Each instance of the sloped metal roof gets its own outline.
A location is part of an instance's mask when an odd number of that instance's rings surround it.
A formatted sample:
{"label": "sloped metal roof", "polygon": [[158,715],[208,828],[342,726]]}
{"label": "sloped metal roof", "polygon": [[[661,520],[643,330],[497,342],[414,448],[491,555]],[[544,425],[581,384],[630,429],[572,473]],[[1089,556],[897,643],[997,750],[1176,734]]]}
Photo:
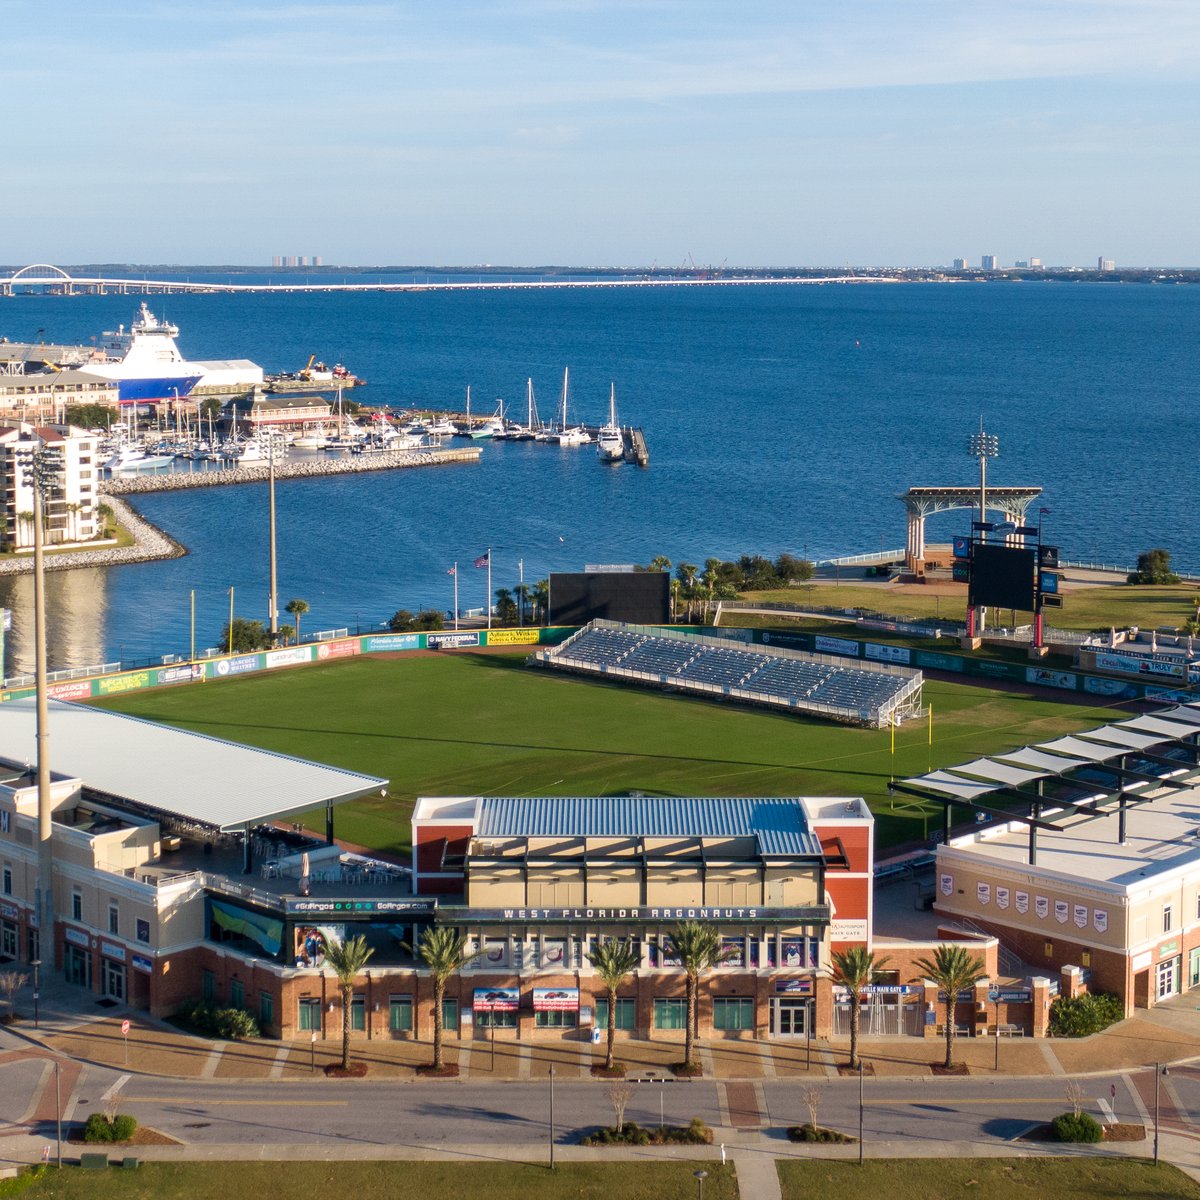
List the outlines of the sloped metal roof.
{"label": "sloped metal roof", "polygon": [[[389,781],[88,706],[50,700],[49,705],[49,755],[53,771],[81,779],[86,786],[139,806],[230,831],[323,805],[348,800],[378,792]],[[0,757],[22,764],[35,762],[36,705],[33,697],[0,705]]]}
{"label": "sloped metal roof", "polygon": [[821,855],[820,843],[809,828],[804,808],[797,800],[777,797],[756,798],[674,797],[482,797],[476,831],[477,837],[578,837],[694,838],[755,837],[760,854],[816,857]]}

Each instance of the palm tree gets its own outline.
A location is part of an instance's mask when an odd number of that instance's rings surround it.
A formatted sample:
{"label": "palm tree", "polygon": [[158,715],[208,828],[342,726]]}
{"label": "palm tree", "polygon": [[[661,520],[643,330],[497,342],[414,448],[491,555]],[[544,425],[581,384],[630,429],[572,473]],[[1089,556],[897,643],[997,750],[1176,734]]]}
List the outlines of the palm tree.
{"label": "palm tree", "polygon": [[282,644],[286,645],[290,639],[295,636],[295,627],[288,624],[283,624],[279,626],[278,635]]}
{"label": "palm tree", "polygon": [[529,602],[531,590],[529,586],[522,582],[515,586],[513,591],[518,607],[518,622],[522,624],[524,623],[525,612]]}
{"label": "palm tree", "polygon": [[434,1052],[433,1071],[440,1072],[444,1070],[442,1045],[443,1023],[443,1006],[447,981],[478,955],[466,951],[467,936],[449,927],[427,928],[416,951],[433,978],[434,990]]}
{"label": "palm tree", "polygon": [[709,922],[688,919],[678,923],[668,936],[670,948],[674,957],[678,958],[685,972],[687,981],[687,1007],[684,1067],[690,1070],[693,1064],[692,1054],[697,1033],[697,1008],[699,978],[702,973],[720,964],[726,956],[717,927]]}
{"label": "palm tree", "polygon": [[292,598],[285,606],[285,611],[294,617],[295,621],[296,639],[299,643],[300,629],[300,620],[302,616],[310,611],[310,606],[306,600],[299,598]]}
{"label": "palm tree", "polygon": [[533,623],[542,624],[548,619],[549,589],[548,578],[536,582],[533,586],[531,592],[533,607]]}
{"label": "palm tree", "polygon": [[331,938],[326,941],[325,952],[325,962],[334,972],[338,980],[342,1006],[342,1070],[349,1069],[351,1012],[352,993],[355,980],[373,954],[373,949],[369,947],[363,935],[358,935],[341,942]]}
{"label": "palm tree", "polygon": [[594,952],[588,954],[587,958],[606,986],[608,995],[607,1045],[605,1070],[610,1073],[614,1070],[614,1049],[616,1022],[617,989],[624,979],[640,965],[640,953],[628,939],[608,939],[601,942]]}
{"label": "palm tree", "polygon": [[960,992],[973,988],[986,974],[983,959],[973,956],[961,945],[941,944],[936,948],[932,958],[916,960],[915,965],[945,993],[945,1027],[946,1049],[944,1068],[948,1070],[953,1067],[953,1045],[955,1033],[955,1006]]}
{"label": "palm tree", "polygon": [[850,1069],[857,1069],[859,1065],[857,1050],[862,991],[865,987],[879,983],[886,960],[877,960],[874,954],[859,946],[833,955],[832,959],[839,979],[850,992]]}
{"label": "palm tree", "polygon": [[687,611],[687,619],[690,624],[692,617],[693,601],[695,597],[695,589],[696,579],[699,568],[694,564],[682,562],[676,568],[677,577],[682,589],[682,594],[688,600]]}

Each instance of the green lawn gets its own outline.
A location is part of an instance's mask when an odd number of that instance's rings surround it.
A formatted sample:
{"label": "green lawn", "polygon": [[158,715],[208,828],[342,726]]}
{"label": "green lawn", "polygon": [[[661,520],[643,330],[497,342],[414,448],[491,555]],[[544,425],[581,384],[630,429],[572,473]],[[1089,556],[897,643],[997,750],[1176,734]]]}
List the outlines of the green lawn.
{"label": "green lawn", "polygon": [[[1200,588],[1184,584],[1173,586],[1143,586],[1119,585],[1079,588],[1065,591],[1063,608],[1046,610],[1046,621],[1057,628],[1087,630],[1136,625],[1144,628],[1179,627],[1194,614]],[[872,585],[851,582],[838,585],[823,583],[745,594],[741,598],[748,601],[846,608],[862,608],[897,616],[935,617],[961,621],[965,619],[965,585],[954,595],[933,596],[913,586],[903,590],[887,585]]]}
{"label": "green lawn", "polygon": [[815,1196],[835,1197],[839,1200],[933,1200],[1011,1200],[1052,1196],[1058,1200],[1200,1200],[1200,1186],[1175,1168],[1164,1164],[1156,1167],[1146,1159],[1084,1158],[869,1160],[860,1168],[855,1163],[804,1161],[779,1164],[784,1200],[810,1200]]}
{"label": "green lawn", "polygon": [[[276,673],[132,694],[104,701],[104,707],[388,778],[390,794],[339,807],[338,836],[365,846],[399,851],[408,846],[411,803],[419,795],[603,795],[632,791],[678,795],[865,795],[877,813],[880,846],[924,835],[921,812],[898,798],[894,810],[885,785],[896,778],[1103,723],[1111,710],[1024,693],[927,680],[924,699],[934,708],[932,748],[924,721],[897,730],[893,758],[889,733],[597,682],[526,666],[521,652],[356,659]],[[321,814],[312,814],[312,828],[323,828]]]}
{"label": "green lawn", "polygon": [[[48,1171],[43,1179],[21,1194],[29,1200],[226,1200],[230,1197],[268,1195],[274,1200],[309,1200],[316,1195],[377,1197],[381,1200],[424,1200],[428,1197],[485,1197],[489,1200],[535,1200],[539,1197],[572,1197],[581,1200],[692,1200],[696,1193],[695,1162],[570,1163],[556,1169],[497,1161],[478,1163],[324,1161],[264,1162],[144,1163],[135,1171],[113,1169],[103,1172],[70,1168]],[[705,1200],[735,1200],[738,1194],[732,1168],[706,1162]]]}

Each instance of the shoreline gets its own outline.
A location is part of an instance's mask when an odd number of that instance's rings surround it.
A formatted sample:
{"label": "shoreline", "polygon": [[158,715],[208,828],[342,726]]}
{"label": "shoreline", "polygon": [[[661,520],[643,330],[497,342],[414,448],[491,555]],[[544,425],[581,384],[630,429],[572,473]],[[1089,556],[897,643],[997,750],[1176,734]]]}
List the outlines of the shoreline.
{"label": "shoreline", "polygon": [[[75,550],[45,554],[44,561],[46,572],[95,567],[106,567],[166,560],[186,556],[188,549],[140,514],[128,503],[116,496],[108,496],[105,501],[112,509],[117,520],[132,536],[134,544],[130,546]],[[0,562],[0,577],[33,573],[34,567],[33,554],[26,557]]]}

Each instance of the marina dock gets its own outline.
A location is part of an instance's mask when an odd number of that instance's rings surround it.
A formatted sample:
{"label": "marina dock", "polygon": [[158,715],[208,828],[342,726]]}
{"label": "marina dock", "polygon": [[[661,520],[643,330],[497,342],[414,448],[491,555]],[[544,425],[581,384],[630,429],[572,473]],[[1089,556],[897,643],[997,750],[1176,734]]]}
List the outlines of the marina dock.
{"label": "marina dock", "polygon": [[[482,454],[482,447],[470,446],[462,448],[388,452],[370,455],[346,455],[300,462],[283,460],[275,464],[276,481],[351,473],[478,462]],[[98,488],[102,494],[117,496],[137,495],[165,491],[267,481],[270,463],[263,461],[238,468],[122,475],[103,481]]]}

